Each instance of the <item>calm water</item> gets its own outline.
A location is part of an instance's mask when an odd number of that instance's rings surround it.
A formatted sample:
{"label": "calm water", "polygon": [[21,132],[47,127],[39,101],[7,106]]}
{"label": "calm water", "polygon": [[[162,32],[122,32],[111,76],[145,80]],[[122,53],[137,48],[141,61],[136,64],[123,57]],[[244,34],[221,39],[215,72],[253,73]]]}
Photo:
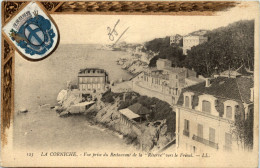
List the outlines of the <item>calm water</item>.
{"label": "calm water", "polygon": [[[89,67],[96,67],[105,69],[109,74],[109,79],[115,81],[121,78],[127,79],[131,76],[127,72],[121,69],[115,62],[119,57],[127,56],[127,53],[115,51],[96,50],[94,45],[60,45],[54,53],[46,59],[38,62],[30,62],[17,55],[15,61],[15,99],[14,146],[18,148],[37,148],[50,149],[54,148],[63,149],[87,149],[104,150],[104,148],[113,150],[131,150],[132,148],[126,145],[122,139],[110,133],[89,126],[89,124],[83,116],[75,116],[67,118],[61,118],[53,111],[46,107],[39,107],[39,105],[48,104],[55,104],[57,95],[61,89],[65,89],[67,80],[76,83],[79,69]],[[16,114],[17,110],[22,107],[26,108],[30,111],[26,114]]]}
{"label": "calm water", "polygon": [[96,67],[105,69],[109,75],[109,80],[115,81],[121,78],[126,79],[130,78],[130,74],[123,70],[116,64],[116,60],[120,57],[129,56],[124,52],[115,51],[97,50],[95,45],[60,45],[57,49],[52,55],[45,59],[41,61],[37,62],[32,62],[28,61],[21,57],[22,56],[17,55],[15,61],[15,108],[24,107],[29,108],[33,107],[38,104],[54,103],[60,90],[66,88],[66,81],[71,81],[76,84],[77,82],[77,76],[79,69],[84,68]]}

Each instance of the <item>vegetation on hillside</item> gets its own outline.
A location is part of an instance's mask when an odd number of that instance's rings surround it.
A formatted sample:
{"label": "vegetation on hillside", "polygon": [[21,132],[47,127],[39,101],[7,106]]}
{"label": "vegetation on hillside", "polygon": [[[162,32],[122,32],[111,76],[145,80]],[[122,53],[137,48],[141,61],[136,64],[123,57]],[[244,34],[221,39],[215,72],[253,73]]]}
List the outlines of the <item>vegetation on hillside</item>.
{"label": "vegetation on hillside", "polygon": [[156,56],[150,60],[150,62],[149,66],[151,67],[156,66],[156,61],[160,58],[172,60],[173,66],[177,66],[181,64],[185,57],[184,57],[182,53],[182,49],[180,47],[181,43],[177,45],[171,46],[170,45],[170,37],[167,37],[163,38],[157,38],[148,42],[145,43],[145,47],[147,51],[152,51],[156,53],[159,52],[159,55]]}
{"label": "vegetation on hillside", "polygon": [[182,54],[182,50],[181,45],[170,46],[170,37],[161,38],[157,38],[153,40],[149,41],[145,43],[145,47],[150,50],[157,52],[159,52],[159,55],[153,58],[150,62],[149,66],[151,67],[156,65],[156,60],[159,58],[166,58],[172,61],[174,66],[192,68],[198,73],[206,77],[211,76],[215,72],[221,72],[230,69],[236,69],[243,65],[249,70],[253,70],[254,66],[254,20],[246,20],[242,21],[239,21],[231,24],[226,27],[222,27],[211,31],[207,31],[207,32],[204,36],[208,37],[208,42],[193,47],[188,53],[186,57]]}
{"label": "vegetation on hillside", "polygon": [[173,134],[175,131],[176,116],[171,107],[168,103],[153,97],[152,98],[145,96],[141,96],[137,93],[133,92],[127,92],[124,97],[124,93],[119,93],[107,92],[102,96],[101,100],[106,103],[114,103],[118,98],[120,99],[120,103],[118,109],[118,110],[126,108],[131,105],[138,103],[142,104],[145,107],[151,110],[152,112],[149,119],[152,121],[161,120],[166,119],[167,128],[167,132]]}
{"label": "vegetation on hillside", "polygon": [[194,68],[195,71],[205,76],[210,76],[217,71],[222,72],[229,69],[236,69],[243,65],[248,69],[253,70],[254,66],[254,21],[253,20],[249,21],[240,21],[229,25],[229,26],[216,29],[205,34],[208,38],[208,42],[202,44],[194,47],[189,51],[186,58],[184,62],[184,66],[188,68]]}

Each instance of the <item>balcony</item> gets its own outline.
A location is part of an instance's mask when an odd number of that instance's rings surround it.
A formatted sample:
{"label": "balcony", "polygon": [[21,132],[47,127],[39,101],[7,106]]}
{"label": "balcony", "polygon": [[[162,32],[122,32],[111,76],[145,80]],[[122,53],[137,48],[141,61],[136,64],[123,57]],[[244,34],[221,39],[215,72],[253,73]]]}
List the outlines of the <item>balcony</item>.
{"label": "balcony", "polygon": [[187,130],[183,130],[183,135],[189,137],[189,131]]}
{"label": "balcony", "polygon": [[218,144],[216,143],[205,139],[195,135],[193,135],[192,139],[205,145],[209,146],[213,148],[218,149]]}

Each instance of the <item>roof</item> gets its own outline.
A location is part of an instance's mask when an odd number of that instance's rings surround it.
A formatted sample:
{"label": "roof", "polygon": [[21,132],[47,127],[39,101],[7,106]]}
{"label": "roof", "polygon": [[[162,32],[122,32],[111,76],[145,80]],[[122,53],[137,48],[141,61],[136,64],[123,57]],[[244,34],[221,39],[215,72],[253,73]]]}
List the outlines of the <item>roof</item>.
{"label": "roof", "polygon": [[186,71],[186,68],[172,67],[167,67],[165,68],[164,69],[164,70],[171,71],[173,73],[179,73],[184,71],[185,69]]}
{"label": "roof", "polygon": [[184,79],[187,79],[198,83],[206,81],[204,79],[198,78],[194,76],[191,76]]}
{"label": "roof", "polygon": [[220,76],[223,76],[230,77],[228,76],[232,77],[243,76],[241,75],[245,76],[248,76],[253,75],[253,72],[248,71],[245,67],[244,65],[240,66],[238,69],[234,70],[227,70],[221,73],[220,72]]}
{"label": "roof", "polygon": [[157,61],[158,61],[171,62],[170,60],[166,59],[159,58]]}
{"label": "roof", "polygon": [[238,88],[240,92],[241,98],[242,101],[246,103],[250,103],[251,92],[250,88],[253,88],[254,86],[253,78],[249,77],[239,77],[241,78],[237,78],[237,80],[236,80]]}
{"label": "roof", "polygon": [[150,110],[139,103],[136,103],[128,107],[128,109],[135,113],[140,115],[147,114],[151,113]]}
{"label": "roof", "polygon": [[169,74],[165,73],[164,72],[163,70],[153,69],[149,69],[148,71],[144,72],[144,74],[149,75],[153,77],[159,78],[167,80],[169,79]]}
{"label": "roof", "polygon": [[101,73],[105,73],[105,70],[104,69],[96,68],[83,68],[85,69],[80,69],[79,74],[84,73],[87,71],[88,71],[92,72],[90,73],[95,72],[93,73],[97,72]]}
{"label": "roof", "polygon": [[219,75],[224,76],[228,76],[226,77],[230,76],[232,77],[241,76],[241,74],[239,73],[240,72],[227,70],[223,72]]}
{"label": "roof", "polygon": [[140,116],[137,114],[133,112],[127,108],[125,109],[119,110],[119,112],[128,118],[131,119],[139,118]]}
{"label": "roof", "polygon": [[177,103],[178,105],[182,105],[183,103],[183,93],[187,91],[190,91],[194,93],[197,93],[197,95],[207,94],[215,96],[215,97],[224,99],[242,101],[240,102],[250,103],[250,88],[253,88],[253,79],[254,78],[241,76],[241,77],[234,78],[220,77],[212,79],[210,83],[211,83],[209,87],[205,87],[205,82],[194,85],[183,89],[181,94]]}
{"label": "roof", "polygon": [[129,78],[129,81],[139,76],[139,75],[143,73],[143,71],[136,73],[135,75]]}

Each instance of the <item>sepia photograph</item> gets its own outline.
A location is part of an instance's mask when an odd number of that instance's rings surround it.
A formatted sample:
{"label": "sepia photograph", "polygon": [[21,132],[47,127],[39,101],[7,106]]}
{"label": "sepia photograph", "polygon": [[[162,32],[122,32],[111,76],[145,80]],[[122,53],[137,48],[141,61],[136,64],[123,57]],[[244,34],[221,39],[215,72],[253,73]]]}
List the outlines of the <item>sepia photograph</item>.
{"label": "sepia photograph", "polygon": [[[133,2],[129,5],[119,1],[114,6],[109,3],[84,1],[80,2],[2,2],[2,25],[1,118],[1,166],[8,167],[150,167],[258,167],[259,133],[258,97],[259,89],[259,2],[228,1],[224,3],[213,1],[209,4],[197,2],[176,2],[172,4],[157,1],[156,10],[144,2]],[[181,6],[180,11],[175,11],[179,4]],[[116,11],[119,5],[122,11]],[[161,9],[169,11],[160,13]],[[141,7],[131,9],[135,5]],[[144,6],[148,12],[142,11]]]}

